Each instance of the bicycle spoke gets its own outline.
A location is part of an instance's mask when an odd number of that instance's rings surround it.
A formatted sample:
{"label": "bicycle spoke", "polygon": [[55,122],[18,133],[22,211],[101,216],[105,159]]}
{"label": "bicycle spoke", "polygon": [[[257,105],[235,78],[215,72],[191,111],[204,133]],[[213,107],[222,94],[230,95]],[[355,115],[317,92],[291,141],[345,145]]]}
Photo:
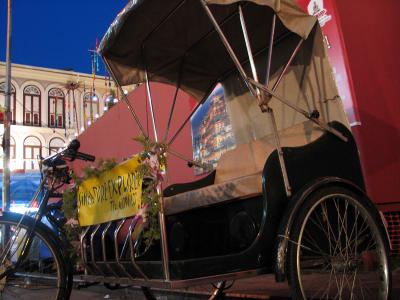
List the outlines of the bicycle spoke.
{"label": "bicycle spoke", "polygon": [[[306,247],[306,249],[313,252],[317,254],[320,254],[324,256],[328,256],[318,245],[318,244],[312,236],[311,237],[307,231],[306,230],[306,235],[307,233],[308,237],[303,237],[308,239],[310,246],[313,246],[318,249],[316,250],[315,250],[311,248],[304,245],[302,245],[302,247]],[[311,243],[310,241],[309,239],[311,239]]]}
{"label": "bicycle spoke", "polygon": [[1,266],[2,273],[8,269],[13,271],[3,278],[0,290],[1,299],[26,299],[35,298],[35,293],[46,292],[46,299],[58,299],[59,293],[63,293],[65,289],[61,287],[65,284],[60,282],[59,265],[54,255],[54,251],[43,236],[34,231],[32,232],[29,226],[22,226],[22,221],[14,223],[4,223],[0,217],[0,227],[8,227],[10,234],[9,242],[2,250],[4,262]]}
{"label": "bicycle spoke", "polygon": [[[323,204],[322,202],[322,207],[323,215],[325,216],[328,230],[329,236],[329,237],[331,236],[330,233],[332,233],[333,242],[336,244],[337,243],[337,239],[334,233],[334,230],[333,230],[329,221],[328,213],[327,211],[326,202],[324,202]],[[330,241],[330,255],[333,255],[332,250],[332,241]]]}
{"label": "bicycle spoke", "polygon": [[354,277],[352,281],[351,291],[352,291],[351,295],[351,299],[355,299],[352,297],[354,296],[353,291],[354,291],[355,283],[357,275],[357,273],[358,269],[356,269],[354,273]]}
{"label": "bicycle spoke", "polygon": [[[297,251],[299,264],[298,279],[301,284],[301,290],[305,299],[350,299],[354,300],[363,299],[381,299],[379,290],[385,287],[386,279],[380,270],[385,264],[383,253],[383,245],[377,234],[377,230],[370,216],[366,214],[363,207],[359,208],[357,202],[338,195],[321,200],[307,215],[298,240],[300,245]],[[380,255],[375,251],[380,248]]]}

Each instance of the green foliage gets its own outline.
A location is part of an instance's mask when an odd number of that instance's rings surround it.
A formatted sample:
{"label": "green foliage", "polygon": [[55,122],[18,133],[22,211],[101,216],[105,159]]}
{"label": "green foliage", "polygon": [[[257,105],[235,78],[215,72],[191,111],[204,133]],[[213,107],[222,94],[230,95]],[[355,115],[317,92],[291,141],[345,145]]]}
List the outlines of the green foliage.
{"label": "green foliage", "polygon": [[144,229],[143,238],[146,248],[150,246],[154,240],[160,240],[160,230],[158,220],[158,216],[160,209],[159,195],[157,189],[158,184],[158,180],[152,176],[152,171],[149,165],[143,163],[139,168],[139,172],[143,175],[142,194],[142,204],[146,209],[145,221],[146,225]]}
{"label": "green foliage", "polygon": [[133,138],[133,140],[138,142],[142,144],[144,148],[144,150],[142,153],[142,155],[146,155],[147,153],[152,151],[152,150],[156,145],[157,144],[153,141],[152,141],[147,137],[141,134],[142,135],[136,136],[138,137]]}
{"label": "green foliage", "polygon": [[77,204],[76,191],[75,187],[70,189],[66,189],[63,193],[63,200],[62,211],[64,215],[67,219],[77,219]]}
{"label": "green foliage", "polygon": [[65,225],[64,226],[64,230],[67,240],[71,243],[68,243],[67,249],[66,249],[69,256],[69,257],[71,264],[79,269],[83,268],[82,267],[82,261],[80,255],[80,235],[82,231],[80,226],[77,225],[67,224]]}
{"label": "green foliage", "polygon": [[167,159],[165,154],[167,151],[167,144],[163,143],[157,143],[151,140],[147,137],[141,134],[137,137],[133,138],[133,140],[142,144],[144,149],[144,151],[139,155],[141,155],[141,159],[144,160],[149,157],[150,153],[155,153],[157,154],[159,163],[162,168],[166,168],[167,166]]}

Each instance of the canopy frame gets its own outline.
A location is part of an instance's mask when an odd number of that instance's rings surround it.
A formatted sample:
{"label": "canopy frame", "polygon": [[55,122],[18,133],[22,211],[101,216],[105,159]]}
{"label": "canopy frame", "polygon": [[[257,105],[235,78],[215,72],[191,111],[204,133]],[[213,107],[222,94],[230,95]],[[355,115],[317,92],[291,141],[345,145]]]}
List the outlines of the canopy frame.
{"label": "canopy frame", "polygon": [[[268,104],[269,100],[273,97],[301,114],[311,121],[318,125],[320,128],[333,134],[344,141],[348,141],[346,137],[323,121],[319,120],[319,112],[315,110],[309,113],[296,106],[292,105],[285,99],[276,95],[275,92],[288,68],[295,57],[304,41],[301,37],[291,56],[279,75],[271,90],[265,85],[260,84],[258,80],[257,72],[249,40],[242,8],[242,4],[238,4],[238,8],[242,30],[245,42],[253,78],[249,77],[246,73],[223,31],[205,0],[200,0],[203,7],[230,56],[238,70],[244,82],[249,89],[250,93],[255,97],[262,112],[269,114],[274,136],[275,147],[278,153],[279,161],[284,182],[286,194],[289,198],[291,195],[291,188],[287,171],[285,164],[284,155],[280,143],[280,139],[274,115],[272,108]],[[271,32],[267,66],[267,73],[266,77],[269,81],[273,43],[275,29],[276,15],[274,11],[273,23]],[[261,95],[260,89],[264,93]]]}

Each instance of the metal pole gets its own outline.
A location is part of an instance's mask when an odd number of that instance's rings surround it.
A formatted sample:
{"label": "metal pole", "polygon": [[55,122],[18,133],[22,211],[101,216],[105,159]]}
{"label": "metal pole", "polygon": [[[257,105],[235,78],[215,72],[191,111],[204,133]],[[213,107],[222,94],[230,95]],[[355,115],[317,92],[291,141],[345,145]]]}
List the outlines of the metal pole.
{"label": "metal pole", "polygon": [[[240,21],[245,42],[246,48],[248,55],[252,73],[253,75],[253,79],[258,82],[258,77],[254,60],[252,53],[252,51],[250,41],[248,36],[247,29],[245,21],[243,14],[242,6],[240,5],[238,6]],[[257,90],[257,95],[260,95],[259,89],[255,89]]]}
{"label": "metal pole", "polygon": [[285,187],[285,189],[287,197],[289,197],[292,195],[291,186],[289,180],[288,174],[284,158],[284,154],[280,143],[280,139],[273,110],[269,107],[268,112],[268,113],[270,117],[270,121],[272,126],[274,137],[275,147],[278,153],[278,157],[282,175]]}
{"label": "metal pole", "polygon": [[115,75],[108,62],[106,58],[104,57],[103,56],[103,60],[105,64],[108,71],[114,80],[121,94],[122,99],[126,104],[137,125],[138,126],[140,131],[144,137],[148,137],[148,132],[147,135],[133,107],[127,98],[121,86],[117,80]]}
{"label": "metal pole", "polygon": [[[272,109],[263,107],[261,107],[262,111],[265,111],[269,113],[272,127],[274,135],[275,145],[276,150],[277,148],[279,161],[281,167],[285,188],[287,196],[290,197],[291,195],[291,187],[289,181],[286,167],[283,155],[283,150],[282,152],[280,141],[275,119]],[[239,12],[240,20],[247,50],[251,68],[253,75],[254,81],[258,83],[258,78],[255,63],[253,58],[252,51],[249,38],[248,36],[245,22],[241,5],[239,5]],[[264,99],[265,92],[261,98],[260,91],[256,86],[257,96],[261,102],[263,97]],[[270,44],[269,56],[272,48]],[[274,27],[271,32],[273,35]],[[273,42],[273,36],[272,39]]]}
{"label": "metal pole", "polygon": [[172,138],[171,138],[167,144],[170,145],[174,142],[177,137],[184,128],[194,114],[199,108],[207,99],[208,98],[204,98],[199,102],[198,102],[196,106],[190,113],[178,129],[174,134]]}
{"label": "metal pole", "polygon": [[3,211],[9,211],[10,205],[10,170],[9,166],[10,154],[10,111],[11,83],[11,7],[11,0],[8,0],[7,30],[6,60],[6,78],[5,82],[6,86],[5,95],[5,102],[4,123],[3,146],[4,155],[3,160],[3,186],[2,197],[3,201],[2,206]]}
{"label": "metal pole", "polygon": [[168,120],[165,133],[163,140],[163,142],[164,144],[167,140],[169,132],[172,119],[174,112],[176,102],[180,87],[181,83],[183,68],[184,62],[184,58],[182,58],[179,69],[178,81],[176,85],[176,88],[174,96],[172,105],[170,111]]}
{"label": "metal pole", "polygon": [[166,225],[166,221],[164,209],[164,200],[162,192],[163,189],[161,185],[157,187],[157,191],[160,197],[160,204],[159,221],[161,233],[161,238],[162,256],[163,272],[164,270],[165,281],[170,281],[169,257],[168,244],[167,232]]}
{"label": "metal pole", "polygon": [[249,83],[247,79],[247,75],[240,62],[233,49],[229,43],[220,26],[211,11],[207,4],[204,0],[199,0],[202,5],[207,15],[211,21],[213,25],[221,40],[238,70],[245,83],[249,89],[251,93],[255,96],[257,96],[257,93],[254,87],[250,84]]}
{"label": "metal pole", "polygon": [[145,75],[146,87],[148,99],[150,105],[150,109],[152,121],[153,130],[154,134],[155,141],[157,144],[158,140],[158,134],[157,129],[155,116],[153,102],[151,91],[150,84],[148,76],[147,67],[145,67]]}
{"label": "metal pole", "polygon": [[268,55],[266,73],[265,82],[265,86],[267,86],[268,87],[270,75],[271,65],[272,60],[272,56],[274,41],[275,30],[276,22],[276,15],[274,11],[273,17],[271,29],[270,39],[269,44]]}
{"label": "metal pole", "polygon": [[279,76],[274,84],[272,88],[272,91],[275,92],[278,86],[287,70],[290,65],[298,52],[304,40],[301,37],[300,40],[297,45],[287,63],[282,70]]}

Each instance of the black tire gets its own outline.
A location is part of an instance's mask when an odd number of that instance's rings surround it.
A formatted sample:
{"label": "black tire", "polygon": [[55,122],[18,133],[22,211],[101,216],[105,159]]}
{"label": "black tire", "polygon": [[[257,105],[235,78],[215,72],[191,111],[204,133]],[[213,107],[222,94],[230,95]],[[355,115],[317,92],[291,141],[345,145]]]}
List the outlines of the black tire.
{"label": "black tire", "polygon": [[[33,241],[28,253],[23,261],[19,266],[17,270],[0,281],[0,299],[8,300],[9,299],[38,299],[61,300],[68,300],[71,292],[72,282],[70,269],[66,263],[62,250],[53,232],[43,224],[38,223],[33,234]],[[4,213],[0,217],[0,232],[4,232],[3,229],[7,228],[9,231],[12,247],[4,247],[0,242],[0,274],[11,265],[15,265],[17,259],[21,253],[21,249],[17,246],[27,235],[28,230],[34,226],[34,220],[28,216],[21,219],[22,215],[11,213]],[[4,249],[8,249],[8,255],[4,255]]]}
{"label": "black tire", "polygon": [[368,198],[342,187],[330,186],[316,191],[305,200],[293,224],[288,251],[288,273],[294,299],[369,299],[382,300],[390,299],[391,289],[391,271],[389,261],[389,249],[387,235],[379,213]]}

